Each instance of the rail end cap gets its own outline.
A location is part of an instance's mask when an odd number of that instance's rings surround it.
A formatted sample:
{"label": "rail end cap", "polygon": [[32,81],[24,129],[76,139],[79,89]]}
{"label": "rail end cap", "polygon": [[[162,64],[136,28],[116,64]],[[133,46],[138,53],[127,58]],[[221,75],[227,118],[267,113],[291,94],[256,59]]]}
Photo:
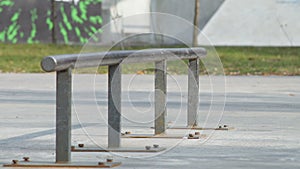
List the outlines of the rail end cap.
{"label": "rail end cap", "polygon": [[56,66],[56,61],[53,57],[49,56],[47,57],[45,57],[41,62],[41,66],[44,71],[49,72],[56,71],[54,70]]}

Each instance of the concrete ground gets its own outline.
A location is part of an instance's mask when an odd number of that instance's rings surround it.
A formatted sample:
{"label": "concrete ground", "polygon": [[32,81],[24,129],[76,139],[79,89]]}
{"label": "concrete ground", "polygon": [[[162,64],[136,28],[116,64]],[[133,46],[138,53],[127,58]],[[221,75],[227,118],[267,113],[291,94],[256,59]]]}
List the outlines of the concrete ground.
{"label": "concrete ground", "polygon": [[[156,153],[72,153],[72,161],[82,163],[96,163],[112,156],[115,161],[119,161],[123,164],[116,168],[162,168],[190,168],[237,169],[242,168],[253,169],[259,168],[264,169],[268,168],[277,169],[300,169],[300,86],[300,77],[226,77],[226,102],[223,113],[224,89],[222,77],[215,77],[214,88],[211,88],[209,77],[201,77],[201,88],[199,126],[214,127],[225,124],[234,127],[234,130],[224,131],[199,131],[207,136],[198,140],[178,139],[122,139],[122,146],[140,148],[146,145],[158,144],[162,147],[166,147],[167,151]],[[43,162],[55,162],[55,74],[0,74],[0,103],[1,107],[0,120],[0,165],[10,163],[12,159],[21,159],[25,156],[29,156],[32,161]],[[107,143],[106,111],[107,81],[106,75],[74,75],[74,95],[72,144],[84,143],[86,147],[105,147]],[[124,74],[123,78],[122,131],[130,131],[134,133],[152,133],[153,117],[153,77],[149,75],[132,76]],[[168,82],[168,126],[184,126],[186,122],[186,76],[171,76]],[[170,135],[183,135],[195,131],[170,129],[166,132]]]}

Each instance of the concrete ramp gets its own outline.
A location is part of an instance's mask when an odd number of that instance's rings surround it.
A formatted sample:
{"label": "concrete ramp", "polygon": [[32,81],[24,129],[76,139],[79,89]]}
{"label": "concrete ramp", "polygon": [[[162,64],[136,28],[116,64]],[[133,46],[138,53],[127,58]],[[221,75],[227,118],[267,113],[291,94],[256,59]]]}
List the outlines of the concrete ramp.
{"label": "concrete ramp", "polygon": [[199,45],[208,45],[212,44],[218,46],[300,46],[300,32],[299,34],[300,26],[300,0],[230,0],[226,0],[220,8],[204,28],[201,35],[199,35]]}

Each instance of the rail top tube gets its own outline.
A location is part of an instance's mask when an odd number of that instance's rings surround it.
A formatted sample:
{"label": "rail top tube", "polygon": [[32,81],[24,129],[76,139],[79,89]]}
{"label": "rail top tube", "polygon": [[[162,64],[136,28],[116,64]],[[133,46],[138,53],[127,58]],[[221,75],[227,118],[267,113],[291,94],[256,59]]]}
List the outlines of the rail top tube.
{"label": "rail top tube", "polygon": [[[102,66],[120,64],[124,61],[128,63],[155,62],[165,60],[188,59],[193,59],[205,57],[207,53],[204,48],[164,48],[160,49],[154,49],[134,50],[114,51],[94,53],[74,54],[70,54],[50,56],[45,57],[42,61],[41,64],[42,69],[47,72],[60,71],[70,68],[74,68],[75,64],[77,68],[82,68]],[[76,63],[77,60],[80,61]]]}

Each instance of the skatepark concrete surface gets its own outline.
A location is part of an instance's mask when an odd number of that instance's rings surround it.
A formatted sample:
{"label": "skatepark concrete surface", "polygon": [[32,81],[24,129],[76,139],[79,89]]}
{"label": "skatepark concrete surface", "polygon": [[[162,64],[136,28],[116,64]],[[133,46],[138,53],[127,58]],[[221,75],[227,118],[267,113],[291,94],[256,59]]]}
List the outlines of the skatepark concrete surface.
{"label": "skatepark concrete surface", "polygon": [[[174,168],[225,169],[264,169],[268,168],[277,169],[300,169],[300,77],[284,77],[242,76],[226,77],[226,101],[222,87],[222,83],[212,85],[221,85],[215,90],[210,90],[209,76],[200,76],[201,88],[200,92],[199,127],[205,126],[216,127],[220,125],[227,125],[235,128],[231,130],[211,130],[199,131],[204,136],[199,139],[186,139],[185,135],[195,131],[191,130],[167,129],[167,135],[180,135],[184,136],[178,139],[170,138],[161,139],[145,138],[140,139],[134,138],[122,138],[122,147],[133,148],[142,148],[147,145],[158,144],[168,150],[158,153],[134,153],[72,152],[72,162],[77,162],[81,164],[90,163],[96,164],[108,158],[112,158],[116,161],[122,162],[122,165],[115,168],[126,169]],[[28,156],[32,162],[54,163],[55,159],[55,73],[46,74],[0,74],[0,103],[1,107],[0,124],[0,165],[9,164],[14,159],[22,160],[23,156]],[[107,75],[75,75],[74,80],[74,100],[72,126],[72,144],[84,143],[86,147],[105,147],[107,143],[107,126],[105,120],[107,116]],[[123,75],[122,132],[127,131],[140,134],[151,134],[153,123],[153,75]],[[187,76],[176,75],[168,78],[168,126],[185,126],[186,120]],[[224,112],[210,112],[210,110],[223,110],[223,101],[225,101]],[[216,109],[212,108],[212,100],[216,100]],[[222,81],[222,77],[216,77]]]}

